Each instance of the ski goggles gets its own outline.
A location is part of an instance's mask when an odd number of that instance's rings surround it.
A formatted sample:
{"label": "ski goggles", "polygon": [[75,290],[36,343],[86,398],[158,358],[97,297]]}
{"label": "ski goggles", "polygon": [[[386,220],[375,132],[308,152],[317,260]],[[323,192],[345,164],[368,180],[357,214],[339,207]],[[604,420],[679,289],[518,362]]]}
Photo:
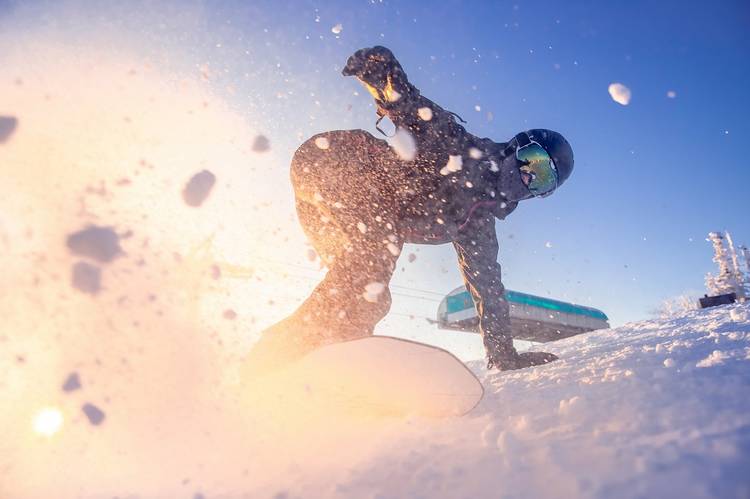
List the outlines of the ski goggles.
{"label": "ski goggles", "polygon": [[544,197],[550,195],[556,188],[558,184],[558,174],[554,162],[548,152],[538,143],[534,141],[525,132],[519,134],[515,137],[517,144],[515,154],[520,163],[519,169],[522,174],[526,174],[529,178],[528,183],[524,182],[532,195],[536,197]]}

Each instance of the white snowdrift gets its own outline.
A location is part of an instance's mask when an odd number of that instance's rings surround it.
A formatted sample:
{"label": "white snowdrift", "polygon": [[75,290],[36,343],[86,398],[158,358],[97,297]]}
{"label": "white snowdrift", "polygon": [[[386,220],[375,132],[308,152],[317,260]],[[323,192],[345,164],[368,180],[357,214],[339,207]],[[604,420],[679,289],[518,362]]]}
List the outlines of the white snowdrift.
{"label": "white snowdrift", "polygon": [[[470,416],[448,420],[411,419],[353,419],[309,412],[302,401],[292,401],[279,413],[255,411],[226,386],[202,395],[188,394],[179,412],[139,406],[138,385],[117,394],[125,403],[112,403],[105,422],[97,428],[78,420],[52,438],[41,438],[0,457],[0,489],[5,497],[279,497],[423,497],[427,498],[486,497],[748,497],[750,458],[750,339],[749,305],[737,305],[696,312],[678,319],[644,321],[563,340],[546,346],[562,358],[549,366],[504,373],[487,373],[480,362],[471,364],[486,386],[485,399]],[[140,381],[158,385],[158,379]]]}
{"label": "white snowdrift", "polygon": [[472,365],[488,390],[480,407],[469,417],[452,421],[410,421],[401,424],[369,459],[330,482],[338,482],[336,492],[343,497],[685,497],[750,497],[750,389],[750,304],[699,311],[678,319],[644,321],[563,340],[547,346],[562,359],[545,367],[506,373],[486,373],[478,361]]}

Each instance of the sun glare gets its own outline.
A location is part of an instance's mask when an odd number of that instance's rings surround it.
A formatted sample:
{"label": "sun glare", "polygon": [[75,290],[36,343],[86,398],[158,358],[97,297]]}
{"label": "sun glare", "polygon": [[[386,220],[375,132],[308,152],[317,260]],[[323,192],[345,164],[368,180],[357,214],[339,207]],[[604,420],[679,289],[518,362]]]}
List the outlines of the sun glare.
{"label": "sun glare", "polygon": [[60,410],[56,408],[44,408],[37,413],[33,422],[34,431],[38,434],[43,436],[50,437],[59,431],[63,422],[63,416]]}

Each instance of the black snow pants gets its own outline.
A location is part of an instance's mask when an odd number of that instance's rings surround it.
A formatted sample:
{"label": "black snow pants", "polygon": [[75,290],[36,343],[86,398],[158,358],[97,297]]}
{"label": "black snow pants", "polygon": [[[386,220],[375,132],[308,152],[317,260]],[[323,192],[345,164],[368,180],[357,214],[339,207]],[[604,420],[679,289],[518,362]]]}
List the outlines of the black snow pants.
{"label": "black snow pants", "polygon": [[339,341],[372,335],[374,327],[388,312],[392,301],[388,286],[403,244],[398,225],[400,209],[399,188],[404,186],[399,158],[385,142],[362,130],[327,132],[314,136],[300,146],[293,157],[290,174],[295,193],[296,209],[304,231],[320,257],[328,268],[328,272],[309,297],[290,317],[272,328],[295,336],[294,342],[305,342],[305,349]]}

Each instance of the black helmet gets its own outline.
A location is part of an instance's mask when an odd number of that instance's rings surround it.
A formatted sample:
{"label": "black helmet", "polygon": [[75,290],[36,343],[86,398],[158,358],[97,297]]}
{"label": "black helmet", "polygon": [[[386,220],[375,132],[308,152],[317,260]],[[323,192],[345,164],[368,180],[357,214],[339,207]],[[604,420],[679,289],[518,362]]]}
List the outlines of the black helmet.
{"label": "black helmet", "polygon": [[525,132],[530,140],[536,142],[544,148],[551,157],[557,170],[557,187],[563,184],[570,175],[574,166],[574,160],[572,148],[566,139],[560,134],[554,131],[545,129],[532,129]]}

